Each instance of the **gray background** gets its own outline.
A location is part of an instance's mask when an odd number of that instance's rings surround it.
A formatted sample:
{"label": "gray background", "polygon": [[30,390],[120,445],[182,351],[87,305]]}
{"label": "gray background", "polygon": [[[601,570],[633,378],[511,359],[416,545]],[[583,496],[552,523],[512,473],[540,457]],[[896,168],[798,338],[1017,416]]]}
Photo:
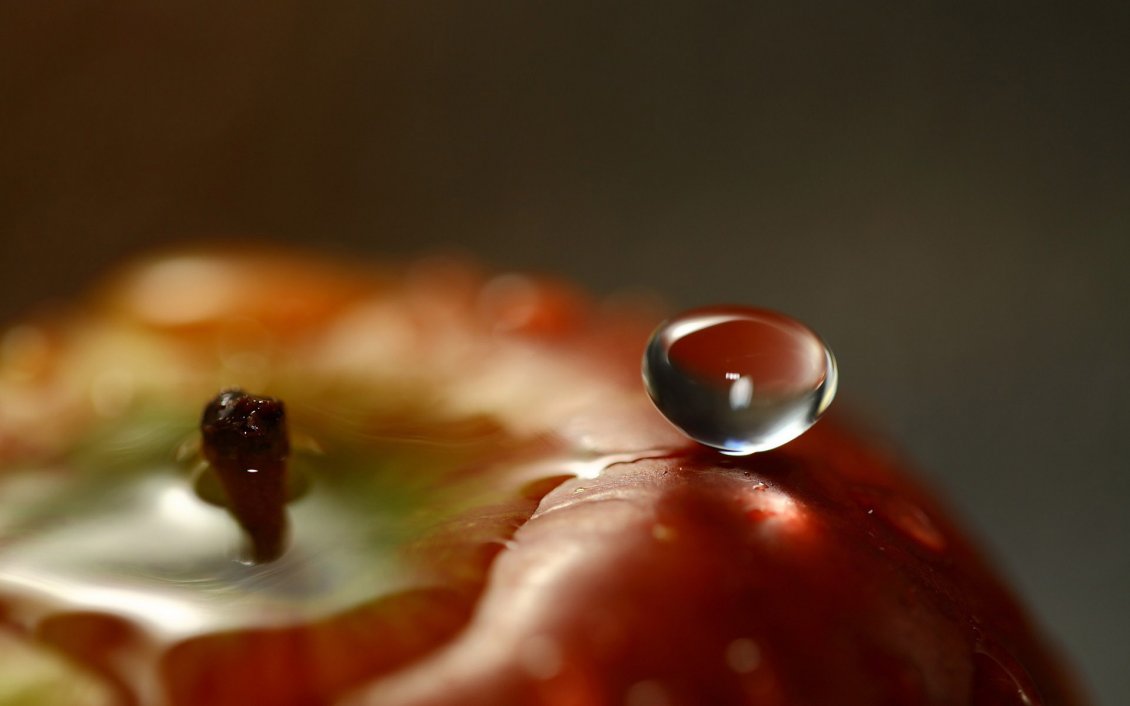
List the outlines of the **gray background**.
{"label": "gray background", "polygon": [[602,293],[623,286],[651,286],[680,306],[736,299],[776,307],[808,321],[834,345],[843,367],[842,399],[908,450],[979,532],[1106,706],[1130,701],[1130,566],[1128,354],[1130,347],[1130,105],[1127,3],[1038,9],[1031,3],[936,2],[864,3],[307,2],[266,0],[247,2],[6,2],[0,12],[0,320],[9,320],[39,301],[73,292],[122,256],[164,242],[240,235],[376,253],[407,253],[451,244],[504,267],[560,272]]}

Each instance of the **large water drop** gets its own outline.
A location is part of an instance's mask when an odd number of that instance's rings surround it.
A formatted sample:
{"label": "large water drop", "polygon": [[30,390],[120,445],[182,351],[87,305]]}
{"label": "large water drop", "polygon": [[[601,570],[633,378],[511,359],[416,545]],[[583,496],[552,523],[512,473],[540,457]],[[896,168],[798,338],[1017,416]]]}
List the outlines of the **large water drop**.
{"label": "large water drop", "polygon": [[733,455],[744,455],[776,448],[795,438],[812,426],[833,400],[837,383],[837,370],[834,357],[822,340],[809,328],[791,318],[769,310],[735,306],[694,309],[664,322],[651,336],[643,358],[643,377],[650,397],[666,418],[695,441]]}

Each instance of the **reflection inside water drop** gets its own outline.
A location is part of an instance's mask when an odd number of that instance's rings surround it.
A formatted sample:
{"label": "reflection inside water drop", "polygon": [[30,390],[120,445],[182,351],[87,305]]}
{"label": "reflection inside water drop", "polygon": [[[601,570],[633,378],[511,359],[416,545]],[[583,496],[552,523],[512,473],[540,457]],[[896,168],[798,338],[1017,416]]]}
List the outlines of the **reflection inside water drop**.
{"label": "reflection inside water drop", "polygon": [[694,440],[730,454],[743,455],[779,447],[807,430],[829,406],[836,391],[837,369],[833,355],[820,338],[803,324],[776,312],[745,307],[728,306],[691,310],[665,322],[652,334],[643,358],[643,377],[650,397],[666,418]]}

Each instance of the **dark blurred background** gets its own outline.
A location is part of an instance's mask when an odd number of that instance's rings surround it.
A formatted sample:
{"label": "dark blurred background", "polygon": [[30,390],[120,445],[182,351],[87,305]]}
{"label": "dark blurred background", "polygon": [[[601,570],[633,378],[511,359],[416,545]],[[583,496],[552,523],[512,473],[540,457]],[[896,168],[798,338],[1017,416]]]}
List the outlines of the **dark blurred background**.
{"label": "dark blurred background", "polygon": [[1031,3],[931,2],[876,3],[300,2],[296,0],[161,2],[39,1],[0,8],[0,320],[11,320],[37,302],[73,293],[121,257],[156,245],[202,237],[250,236],[352,251],[399,254],[455,246],[501,266],[561,273],[604,293],[626,286],[655,288],[677,306],[733,300],[778,307],[814,325],[839,353],[846,404],[906,449],[984,537],[1050,632],[1071,654],[1103,705],[1130,702],[1130,413],[1130,4],[1037,6]]}

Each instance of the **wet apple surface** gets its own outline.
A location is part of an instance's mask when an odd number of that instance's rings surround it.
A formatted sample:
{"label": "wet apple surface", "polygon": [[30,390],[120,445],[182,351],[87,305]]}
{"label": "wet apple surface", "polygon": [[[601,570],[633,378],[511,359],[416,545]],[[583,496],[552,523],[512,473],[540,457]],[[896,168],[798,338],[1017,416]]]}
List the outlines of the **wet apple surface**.
{"label": "wet apple surface", "polygon": [[[639,382],[639,359],[657,313],[589,301],[563,284],[513,276],[490,279],[468,266],[439,260],[381,271],[283,253],[177,254],[127,269],[72,314],[13,328],[4,339],[0,375],[0,701],[36,704],[335,704],[398,706],[433,704],[724,705],[880,704],[1071,705],[1086,703],[1015,601],[934,498],[917,486],[889,453],[864,441],[834,417],[777,450],[734,459],[686,441],[654,410]],[[220,392],[237,386],[263,396],[219,396],[217,406],[249,404],[235,417],[259,430],[277,422],[278,400],[285,404],[287,437],[268,432],[253,452],[216,432],[220,411],[204,406]],[[256,508],[237,510],[223,466],[285,466]]]}

